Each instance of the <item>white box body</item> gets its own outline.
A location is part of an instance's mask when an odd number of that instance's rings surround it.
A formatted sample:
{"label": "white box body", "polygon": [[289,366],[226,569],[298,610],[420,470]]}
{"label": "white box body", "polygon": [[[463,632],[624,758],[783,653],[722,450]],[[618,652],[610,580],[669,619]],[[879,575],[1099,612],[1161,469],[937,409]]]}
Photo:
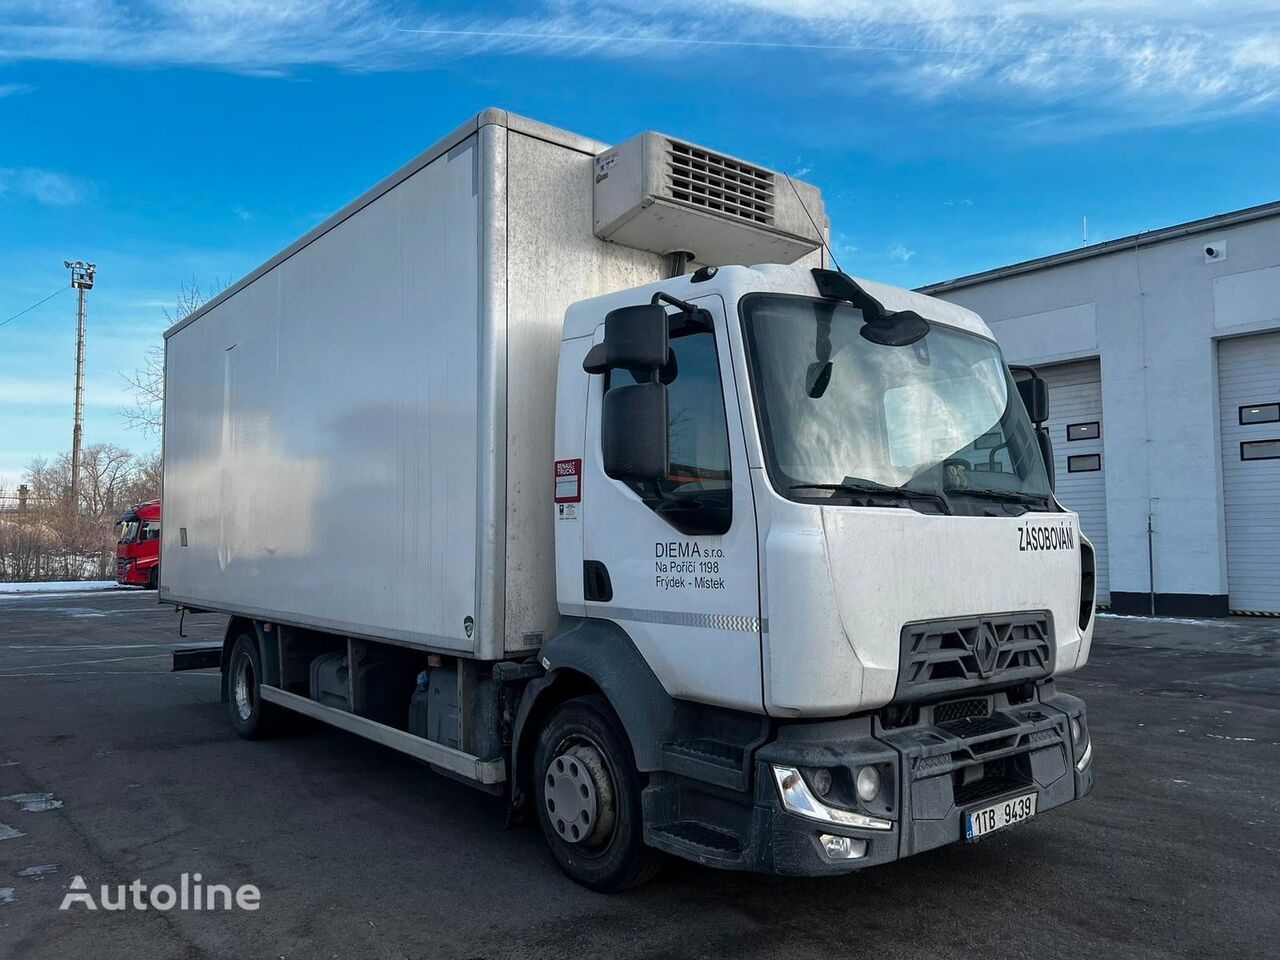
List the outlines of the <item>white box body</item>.
{"label": "white box body", "polygon": [[454,132],[167,333],[161,600],[490,659],[535,646],[557,621],[552,503],[556,373],[564,312],[572,301],[660,279],[662,258],[593,237],[591,180],[594,158],[606,145],[490,109]]}

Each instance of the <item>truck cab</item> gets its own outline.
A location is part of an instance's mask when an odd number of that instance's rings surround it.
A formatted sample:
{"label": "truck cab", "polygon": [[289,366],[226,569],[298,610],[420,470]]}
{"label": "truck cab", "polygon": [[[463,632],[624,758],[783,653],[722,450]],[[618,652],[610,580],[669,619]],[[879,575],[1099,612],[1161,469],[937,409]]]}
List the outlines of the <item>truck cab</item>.
{"label": "truck cab", "polygon": [[[665,810],[644,828],[648,844],[714,865],[806,874],[840,872],[981,834],[1085,795],[1092,787],[1091,749],[1081,701],[1058,692],[1053,680],[1084,665],[1093,631],[1092,548],[1053,493],[1037,421],[1047,418],[1047,397],[1034,374],[1015,378],[983,320],[963,307],[826,270],[774,265],[714,269],[574,304],[566,318],[558,385],[556,545],[559,608],[600,651],[615,650],[612,700],[653,699],[621,710],[642,769],[650,765],[645,810]],[[583,640],[578,636],[560,662],[556,637],[541,652],[549,676],[583,668]],[[731,784],[744,790],[737,803],[724,800]]]}
{"label": "truck cab", "polygon": [[161,502],[157,499],[137,504],[124,512],[117,520],[118,530],[116,580],[120,585],[139,586],[155,589],[158,581],[159,569]]}

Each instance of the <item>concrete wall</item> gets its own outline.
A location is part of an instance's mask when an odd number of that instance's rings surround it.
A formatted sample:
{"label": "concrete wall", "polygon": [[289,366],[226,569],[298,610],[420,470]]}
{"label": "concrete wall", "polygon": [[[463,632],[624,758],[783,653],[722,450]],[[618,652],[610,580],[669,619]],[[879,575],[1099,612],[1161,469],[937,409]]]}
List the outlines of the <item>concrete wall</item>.
{"label": "concrete wall", "polygon": [[[1000,338],[1010,361],[1043,364],[1094,356],[1101,357],[1104,417],[1103,438],[1113,604],[1119,610],[1130,593],[1145,601],[1149,587],[1146,526],[1150,498],[1156,526],[1155,590],[1166,597],[1165,609],[1226,610],[1227,580],[1218,428],[1215,339],[1280,327],[1280,215],[1265,219],[981,282],[934,294],[980,312]],[[1205,246],[1225,247],[1224,258],[1206,262]]]}

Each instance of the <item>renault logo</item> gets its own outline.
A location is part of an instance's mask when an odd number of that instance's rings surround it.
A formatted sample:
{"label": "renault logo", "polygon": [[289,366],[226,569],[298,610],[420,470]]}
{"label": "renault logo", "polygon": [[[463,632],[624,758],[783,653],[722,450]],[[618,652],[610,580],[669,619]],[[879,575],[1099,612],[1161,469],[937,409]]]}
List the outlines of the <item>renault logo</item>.
{"label": "renault logo", "polygon": [[992,626],[984,623],[981,627],[978,635],[974,642],[973,650],[980,678],[989,679],[995,671],[999,654],[999,644]]}

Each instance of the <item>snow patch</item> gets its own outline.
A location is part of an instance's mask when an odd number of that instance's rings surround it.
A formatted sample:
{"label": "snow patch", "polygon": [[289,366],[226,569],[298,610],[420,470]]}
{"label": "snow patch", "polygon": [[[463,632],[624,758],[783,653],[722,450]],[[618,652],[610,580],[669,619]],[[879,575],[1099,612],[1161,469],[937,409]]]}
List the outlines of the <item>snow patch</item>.
{"label": "snow patch", "polygon": [[26,793],[0,797],[0,801],[8,801],[18,804],[21,810],[25,812],[42,812],[63,807],[62,801],[56,799],[52,793]]}
{"label": "snow patch", "polygon": [[58,872],[59,868],[58,864],[42,864],[28,867],[18,871],[17,876],[27,878],[41,879],[47,875],[53,874]]}
{"label": "snow patch", "polygon": [[1147,622],[1166,624],[1178,624],[1232,628],[1240,626],[1236,623],[1215,619],[1197,619],[1191,618],[1157,617],[1138,615],[1127,615],[1099,612],[1095,616],[1100,619],[1110,619]]}
{"label": "snow patch", "polygon": [[115,580],[110,581],[65,581],[43,582],[16,582],[0,583],[0,594],[17,594],[63,592],[77,592],[107,590],[119,590],[124,589]]}

